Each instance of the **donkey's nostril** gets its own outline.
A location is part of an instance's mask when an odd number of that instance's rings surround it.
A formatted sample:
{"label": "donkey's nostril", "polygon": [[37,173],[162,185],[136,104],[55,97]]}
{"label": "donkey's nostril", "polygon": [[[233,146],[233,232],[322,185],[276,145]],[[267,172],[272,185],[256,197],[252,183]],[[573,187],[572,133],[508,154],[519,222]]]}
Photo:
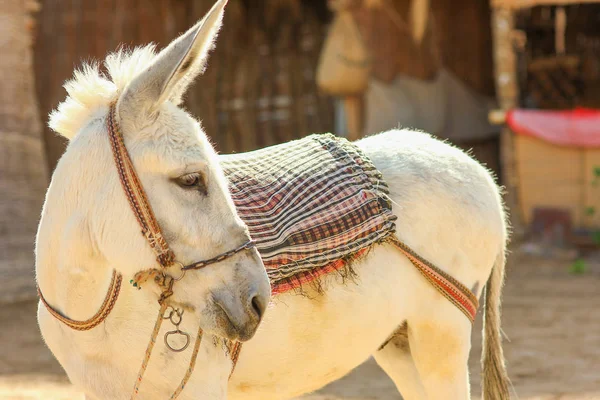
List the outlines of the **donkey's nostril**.
{"label": "donkey's nostril", "polygon": [[253,295],[251,302],[252,308],[259,320],[262,318],[265,308],[264,302],[261,299],[259,295],[255,295],[254,297]]}

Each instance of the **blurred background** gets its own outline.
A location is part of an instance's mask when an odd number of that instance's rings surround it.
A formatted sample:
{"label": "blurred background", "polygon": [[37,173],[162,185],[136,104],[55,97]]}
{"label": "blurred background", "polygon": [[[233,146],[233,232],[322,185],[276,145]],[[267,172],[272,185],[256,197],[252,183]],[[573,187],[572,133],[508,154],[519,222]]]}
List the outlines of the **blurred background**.
{"label": "blurred background", "polygon": [[[299,138],[314,132],[332,132],[352,140],[399,126],[424,130],[469,151],[497,175],[498,183],[503,185],[514,231],[504,302],[505,349],[511,378],[521,399],[600,399],[600,256],[600,111],[600,1],[587,0],[230,0],[222,29],[207,70],[188,93],[184,106],[199,119],[219,153],[242,152]],[[0,274],[3,283],[0,294],[0,399],[81,399],[44,345],[37,330],[33,246],[42,203],[54,167],[67,143],[46,127],[48,113],[67,95],[62,85],[83,61],[101,60],[120,45],[132,46],[155,42],[161,48],[203,16],[214,2],[209,0],[0,0]],[[371,360],[346,377],[305,399],[400,399],[391,382]],[[479,320],[475,327],[471,369],[474,397],[479,394]]]}

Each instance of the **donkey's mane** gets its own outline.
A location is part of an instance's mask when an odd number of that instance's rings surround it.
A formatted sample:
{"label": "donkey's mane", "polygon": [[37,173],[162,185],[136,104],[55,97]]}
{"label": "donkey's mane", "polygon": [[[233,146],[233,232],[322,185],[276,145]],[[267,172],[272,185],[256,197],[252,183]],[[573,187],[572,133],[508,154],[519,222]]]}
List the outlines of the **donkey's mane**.
{"label": "donkey's mane", "polygon": [[74,71],[73,78],[65,83],[64,87],[68,94],[67,98],[58,105],[57,109],[51,112],[49,120],[49,127],[61,135],[70,140],[85,126],[98,110],[106,108],[124,89],[137,75],[150,65],[155,56],[155,45],[151,44],[146,46],[131,49],[121,48],[115,52],[108,55],[104,61],[106,73],[102,71],[98,62],[85,63],[78,69]]}

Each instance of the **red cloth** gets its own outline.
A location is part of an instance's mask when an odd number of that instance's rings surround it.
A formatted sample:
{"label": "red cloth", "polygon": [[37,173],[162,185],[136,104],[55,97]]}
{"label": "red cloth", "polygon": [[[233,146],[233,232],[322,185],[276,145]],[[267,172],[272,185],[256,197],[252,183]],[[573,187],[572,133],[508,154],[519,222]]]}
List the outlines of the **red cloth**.
{"label": "red cloth", "polygon": [[578,108],[573,110],[563,111],[527,110],[519,109],[512,110],[507,113],[506,121],[508,125],[516,134],[534,137],[548,142],[557,145],[589,148],[594,147],[600,147],[600,110],[582,108]]}

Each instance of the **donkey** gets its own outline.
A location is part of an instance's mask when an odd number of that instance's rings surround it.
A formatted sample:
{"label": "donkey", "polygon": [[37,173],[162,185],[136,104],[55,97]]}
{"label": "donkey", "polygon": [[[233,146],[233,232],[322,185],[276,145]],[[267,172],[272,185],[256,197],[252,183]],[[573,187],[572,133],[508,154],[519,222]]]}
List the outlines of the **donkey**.
{"label": "donkey", "polygon": [[[200,124],[180,107],[183,95],[194,78],[202,72],[220,26],[227,0],[219,0],[202,20],[157,54],[152,45],[109,55],[104,61],[109,75],[102,74],[97,66],[87,64],[65,85],[69,97],[50,115],[50,126],[70,141],[57,166],[48,190],[36,241],[36,276],[39,289],[56,314],[39,302],[38,321],[44,340],[73,383],[89,399],[128,399],[151,335],[161,293],[157,285],[148,284],[141,290],[125,283],[108,316],[95,328],[82,331],[67,328],[55,315],[86,320],[97,310],[116,270],[126,281],[156,262],[152,248],[142,235],[119,182],[107,133],[109,111],[115,102],[115,115],[134,166],[166,240],[182,264],[210,258],[240,245],[248,236],[247,228],[237,215],[219,159]],[[256,248],[240,252],[202,270],[188,272],[173,291],[171,301],[186,311],[182,325],[188,332],[200,328],[205,332],[197,353],[197,364],[180,399],[289,399],[315,390],[341,377],[373,355],[405,399],[470,399],[468,363],[472,322],[423,278],[406,256],[389,244],[380,244],[353,266],[357,276],[354,283],[343,282],[336,273],[323,277],[323,292],[308,288],[304,296],[291,291],[271,298],[268,278]],[[500,334],[500,307],[508,233],[501,196],[489,172],[466,153],[425,133],[394,129],[354,143],[370,158],[388,184],[398,227],[396,237],[481,297],[485,285],[483,357],[483,399],[509,399]],[[172,353],[158,340],[139,391],[141,398],[168,399],[188,367],[190,352]],[[245,341],[232,377],[232,361],[222,345],[225,339]]]}

